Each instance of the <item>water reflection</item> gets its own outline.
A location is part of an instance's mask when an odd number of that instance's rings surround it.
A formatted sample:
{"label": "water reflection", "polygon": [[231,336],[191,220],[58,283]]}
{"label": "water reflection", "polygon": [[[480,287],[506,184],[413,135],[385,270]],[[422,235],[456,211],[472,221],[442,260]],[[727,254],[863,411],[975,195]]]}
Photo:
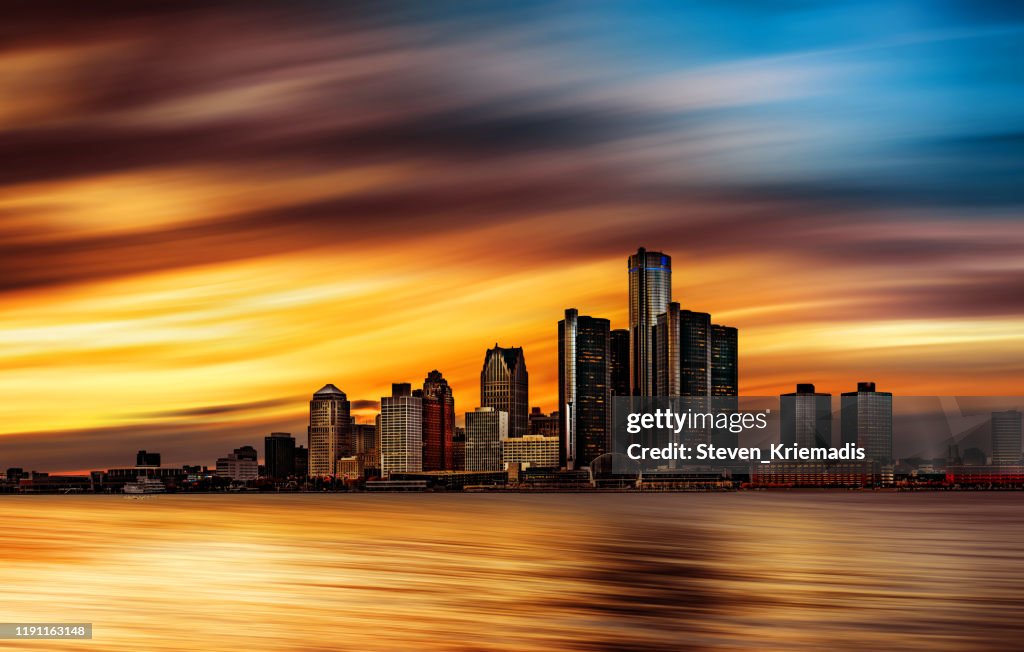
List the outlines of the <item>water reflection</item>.
{"label": "water reflection", "polygon": [[[0,499],[4,620],[95,622],[92,650],[179,650],[185,648],[283,650],[458,650],[901,649],[969,650],[1016,647],[1024,631],[1024,500],[1012,494],[952,494],[764,493],[760,494],[572,495],[167,496],[135,501],[103,496],[11,496]],[[0,642],[5,649],[82,650],[83,642]]]}

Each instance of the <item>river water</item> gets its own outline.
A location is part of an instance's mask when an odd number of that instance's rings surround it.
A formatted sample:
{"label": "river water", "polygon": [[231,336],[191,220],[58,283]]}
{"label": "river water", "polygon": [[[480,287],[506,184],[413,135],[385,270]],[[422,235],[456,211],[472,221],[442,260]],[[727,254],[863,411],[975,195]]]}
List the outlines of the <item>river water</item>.
{"label": "river water", "polygon": [[1024,493],[962,493],[763,492],[710,494],[167,495],[134,500],[116,496],[0,496],[0,620],[7,622],[93,622],[93,641],[0,641],[0,650],[531,650],[878,650],[1024,649]]}

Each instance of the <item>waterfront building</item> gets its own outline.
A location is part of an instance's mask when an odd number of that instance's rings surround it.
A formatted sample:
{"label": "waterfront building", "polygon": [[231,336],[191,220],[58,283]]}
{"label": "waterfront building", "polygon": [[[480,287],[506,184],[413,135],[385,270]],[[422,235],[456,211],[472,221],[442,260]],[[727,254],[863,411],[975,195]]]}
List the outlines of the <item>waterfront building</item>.
{"label": "waterfront building", "polygon": [[350,403],[345,393],[332,384],[327,384],[315,393],[310,403],[310,413],[308,431],[309,453],[309,475],[314,476],[325,476],[333,474],[336,459],[352,454]]}
{"label": "waterfront building", "polygon": [[509,420],[509,436],[516,437],[528,434],[528,374],[526,368],[524,352],[521,347],[506,348],[496,345],[487,351],[481,374],[481,393],[480,406],[485,407],[492,407],[496,410],[507,412]]}
{"label": "waterfront building", "polygon": [[665,254],[641,248],[627,259],[629,286],[630,383],[632,396],[654,396],[654,372],[655,354],[653,344],[654,329],[657,323],[657,316],[665,312],[671,300],[671,258]]}
{"label": "waterfront building", "polygon": [[469,412],[465,414],[466,432],[465,454],[466,458],[466,471],[499,471],[503,469],[502,456],[502,442],[509,437],[509,413],[489,407],[477,407],[474,412]]}
{"label": "waterfront building", "polygon": [[423,432],[422,419],[423,415],[422,398],[413,396],[410,383],[394,383],[392,387],[392,396],[381,398],[381,473],[384,478],[395,472],[422,472]]}
{"label": "waterfront building", "polygon": [[577,309],[567,309],[563,320],[558,321],[559,396],[561,455],[561,466],[584,466],[611,449],[611,407],[610,328],[609,320],[579,315]]}
{"label": "waterfront building", "polygon": [[883,462],[890,462],[893,458],[892,447],[893,439],[892,394],[887,392],[877,392],[875,382],[859,382],[856,391],[843,393],[841,397],[841,444],[850,443],[864,449],[867,459]]}

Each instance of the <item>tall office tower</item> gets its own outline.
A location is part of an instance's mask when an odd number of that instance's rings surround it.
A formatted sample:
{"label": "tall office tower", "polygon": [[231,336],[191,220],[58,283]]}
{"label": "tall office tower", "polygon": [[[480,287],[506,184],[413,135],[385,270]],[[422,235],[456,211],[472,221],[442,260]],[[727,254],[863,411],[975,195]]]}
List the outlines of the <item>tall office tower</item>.
{"label": "tall office tower", "polygon": [[273,432],[265,438],[265,465],[267,478],[282,480],[294,475],[295,470],[295,439],[287,432]]}
{"label": "tall office tower", "polygon": [[642,248],[628,258],[629,290],[630,370],[631,394],[638,396],[654,396],[654,369],[653,330],[657,322],[657,316],[665,312],[671,300],[671,258],[659,252],[650,252]]}
{"label": "tall office tower", "polygon": [[419,397],[413,396],[410,383],[397,383],[392,385],[392,396],[381,398],[381,473],[384,478],[395,472],[422,472],[423,432],[422,428],[423,400]]}
{"label": "tall office tower", "polygon": [[875,382],[859,382],[856,391],[843,393],[841,397],[841,444],[852,444],[864,449],[867,459],[882,462],[887,462],[893,459],[892,450],[893,437],[892,414],[892,394],[887,392],[877,392]]}
{"label": "tall office tower", "polygon": [[658,315],[653,338],[654,348],[654,395],[674,397],[705,397],[709,395],[711,383],[711,367],[710,314],[681,310],[678,303],[671,302],[664,313]]}
{"label": "tall office tower", "polygon": [[479,407],[473,412],[466,413],[465,418],[466,428],[465,463],[467,471],[498,471],[503,469],[502,452],[502,444],[509,436],[509,413],[490,407]]}
{"label": "tall office tower", "polygon": [[615,396],[629,396],[630,392],[629,345],[629,329],[615,329],[610,331],[610,358],[612,391]]}
{"label": "tall office tower", "polygon": [[433,369],[425,379],[422,391],[423,403],[423,471],[450,470],[454,468],[452,444],[455,424],[455,408],[453,394],[447,381],[439,371]]}
{"label": "tall office tower", "polygon": [[796,444],[801,447],[831,447],[832,432],[831,427],[831,395],[826,393],[816,393],[814,384],[797,384],[796,392],[780,395],[780,443],[785,445]]}
{"label": "tall office tower", "polygon": [[502,348],[496,344],[494,348],[488,349],[481,374],[481,406],[507,412],[509,416],[509,436],[518,437],[528,434],[528,374],[526,369],[524,353],[522,347]]}
{"label": "tall office tower", "polygon": [[1021,463],[1022,451],[1022,412],[1015,410],[991,412],[992,447],[992,465],[1017,465]]}
{"label": "tall office tower", "polygon": [[551,436],[558,437],[559,429],[559,417],[560,413],[556,411],[550,414],[544,414],[539,407],[532,407],[529,417],[529,435]]}
{"label": "tall office tower", "polygon": [[336,459],[351,455],[351,421],[350,404],[345,393],[332,384],[327,384],[315,393],[310,403],[310,417],[308,429],[309,455],[309,476],[326,476],[334,473]]}
{"label": "tall office tower", "polygon": [[711,323],[710,328],[710,395],[717,397],[738,397],[738,329]]}
{"label": "tall office tower", "polygon": [[585,466],[597,457],[611,450],[611,400],[610,333],[609,320],[578,315],[577,309],[567,309],[563,320],[558,322],[559,384],[561,463],[566,466],[571,459],[575,466]]}
{"label": "tall office tower", "polygon": [[302,478],[309,476],[309,449],[300,445],[295,448],[294,457],[294,473],[297,477]]}

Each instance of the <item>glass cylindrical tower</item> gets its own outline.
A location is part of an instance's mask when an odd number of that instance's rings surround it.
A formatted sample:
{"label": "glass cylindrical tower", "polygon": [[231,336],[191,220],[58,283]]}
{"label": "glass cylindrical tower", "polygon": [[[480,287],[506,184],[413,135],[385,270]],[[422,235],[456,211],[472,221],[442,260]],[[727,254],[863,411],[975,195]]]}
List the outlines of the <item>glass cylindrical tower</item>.
{"label": "glass cylindrical tower", "polygon": [[630,363],[631,393],[635,396],[652,396],[654,387],[654,360],[653,333],[659,314],[665,313],[671,300],[671,257],[659,252],[649,251],[642,248],[628,258],[629,289]]}

